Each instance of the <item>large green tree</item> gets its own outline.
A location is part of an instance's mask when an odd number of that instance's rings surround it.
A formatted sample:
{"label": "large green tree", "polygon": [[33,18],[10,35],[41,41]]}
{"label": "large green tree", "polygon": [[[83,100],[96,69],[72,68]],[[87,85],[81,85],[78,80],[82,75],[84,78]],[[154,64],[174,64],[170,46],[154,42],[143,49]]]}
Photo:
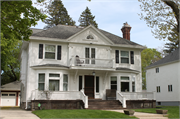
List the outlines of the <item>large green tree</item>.
{"label": "large green tree", "polygon": [[[24,40],[27,41],[29,40],[29,36],[32,34],[32,30],[28,29],[32,26],[35,26],[37,23],[37,21],[41,20],[43,21],[46,17],[46,15],[44,15],[36,8],[32,6],[32,1],[28,0],[24,1],[1,1],[1,47],[1,76],[8,72],[11,72],[9,77],[13,76],[17,78],[13,78],[16,80],[18,80],[18,73],[16,73],[20,71],[17,69],[19,68],[19,64],[15,64],[17,63],[18,54],[17,53],[20,47],[20,41]],[[14,74],[17,74],[16,76]]]}
{"label": "large green tree", "polygon": [[75,25],[75,21],[73,21],[71,17],[68,14],[68,13],[61,0],[56,0],[52,1],[48,6],[47,9],[49,16],[44,22],[44,23],[48,25],[43,28],[46,29],[50,28],[54,26],[57,26],[59,24],[65,25],[69,25],[73,26]]}
{"label": "large green tree", "polygon": [[142,88],[145,89],[146,89],[146,72],[145,68],[151,64],[161,59],[162,57],[161,58],[161,53],[159,52],[155,49],[147,48],[148,49],[144,49],[141,53],[141,59],[142,73]]}
{"label": "large green tree", "polygon": [[161,40],[162,39],[168,39],[168,43],[165,44],[165,50],[168,54],[169,53],[173,51],[179,47],[179,28],[180,18],[179,11],[180,1],[178,0],[137,0],[141,3],[140,7],[142,12],[140,15],[142,17],[140,18],[145,20],[148,26],[152,28],[152,32],[155,37],[156,38]]}
{"label": "large green tree", "polygon": [[87,6],[85,10],[85,12],[84,10],[80,16],[79,20],[80,24],[79,26],[86,27],[90,25],[90,24],[96,27],[97,29],[98,25],[96,22],[97,21],[94,21],[95,16],[93,16],[89,8]]}

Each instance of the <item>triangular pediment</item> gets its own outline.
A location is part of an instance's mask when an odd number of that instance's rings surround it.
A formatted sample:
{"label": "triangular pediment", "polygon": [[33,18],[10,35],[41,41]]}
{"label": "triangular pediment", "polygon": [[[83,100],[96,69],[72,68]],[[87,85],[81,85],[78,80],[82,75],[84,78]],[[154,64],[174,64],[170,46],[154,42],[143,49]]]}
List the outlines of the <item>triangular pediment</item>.
{"label": "triangular pediment", "polygon": [[75,34],[69,38],[68,37],[68,41],[80,43],[85,43],[100,44],[107,45],[111,45],[114,43],[110,40],[104,35],[96,28],[91,25],[85,28],[81,31]]}

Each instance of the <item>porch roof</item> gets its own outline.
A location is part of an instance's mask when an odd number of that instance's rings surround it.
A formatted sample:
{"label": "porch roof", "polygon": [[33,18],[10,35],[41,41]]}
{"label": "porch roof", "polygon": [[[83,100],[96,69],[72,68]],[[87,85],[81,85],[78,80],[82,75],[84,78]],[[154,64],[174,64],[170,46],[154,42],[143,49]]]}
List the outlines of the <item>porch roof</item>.
{"label": "porch roof", "polygon": [[127,71],[139,73],[140,71],[127,68],[121,67],[117,67],[116,70],[121,71]]}
{"label": "porch roof", "polygon": [[58,67],[69,68],[69,67],[64,65],[58,64],[41,64],[43,65],[39,65],[31,66],[32,67]]}

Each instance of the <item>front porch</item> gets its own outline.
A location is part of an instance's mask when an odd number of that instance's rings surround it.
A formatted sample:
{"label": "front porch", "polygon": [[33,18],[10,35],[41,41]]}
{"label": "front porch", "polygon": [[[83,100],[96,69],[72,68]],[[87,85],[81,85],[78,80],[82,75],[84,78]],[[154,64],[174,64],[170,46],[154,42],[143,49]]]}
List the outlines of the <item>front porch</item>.
{"label": "front porch", "polygon": [[[154,93],[148,92],[139,92],[131,93],[127,92],[125,93],[116,91],[116,95],[115,100],[107,99],[109,100],[95,99],[88,99],[88,98],[87,94],[86,96],[83,90],[79,91],[65,91],[67,92],[61,91],[52,92],[50,91],[42,91],[36,90],[32,92],[31,109],[37,109],[37,104],[40,103],[42,104],[42,109],[43,107],[46,109],[116,109],[135,108],[154,108],[156,107],[156,103]],[[112,93],[114,91],[113,89]]]}

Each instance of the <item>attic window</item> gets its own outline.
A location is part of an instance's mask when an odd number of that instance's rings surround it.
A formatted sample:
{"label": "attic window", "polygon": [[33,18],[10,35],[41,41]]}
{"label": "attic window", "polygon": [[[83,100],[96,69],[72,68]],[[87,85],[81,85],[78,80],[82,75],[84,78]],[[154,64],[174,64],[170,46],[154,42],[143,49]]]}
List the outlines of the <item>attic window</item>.
{"label": "attic window", "polygon": [[91,35],[89,35],[88,34],[87,39],[93,39],[95,38]]}

